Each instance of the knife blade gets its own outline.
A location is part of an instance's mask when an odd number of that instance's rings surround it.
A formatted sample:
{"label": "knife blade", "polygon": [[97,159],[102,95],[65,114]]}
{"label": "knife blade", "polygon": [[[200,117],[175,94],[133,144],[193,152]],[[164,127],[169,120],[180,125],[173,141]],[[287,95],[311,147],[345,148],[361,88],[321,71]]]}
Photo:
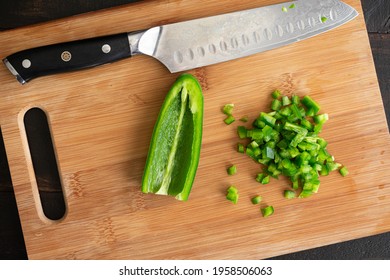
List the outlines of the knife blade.
{"label": "knife blade", "polygon": [[144,30],[56,44],[24,50],[13,54],[3,59],[4,64],[17,79],[22,84],[34,78],[46,75],[88,68],[112,62],[140,54],[148,55],[157,59],[167,67],[169,71],[173,73],[210,65],[259,53],[300,41],[330,30],[348,22],[357,16],[358,12],[350,6],[339,0],[300,0],[229,13],[159,26]]}

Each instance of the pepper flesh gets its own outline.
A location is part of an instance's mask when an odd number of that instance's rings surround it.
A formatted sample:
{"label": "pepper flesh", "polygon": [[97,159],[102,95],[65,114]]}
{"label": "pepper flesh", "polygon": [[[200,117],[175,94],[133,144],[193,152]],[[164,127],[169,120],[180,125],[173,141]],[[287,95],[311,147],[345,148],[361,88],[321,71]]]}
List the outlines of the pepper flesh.
{"label": "pepper flesh", "polygon": [[182,74],[174,83],[168,93],[162,105],[159,115],[155,124],[153,134],[151,140],[142,180],[142,191],[145,193],[151,193],[175,196],[176,199],[184,201],[188,199],[196,173],[199,162],[202,138],[203,122],[203,96],[201,86],[195,77],[189,74]]}

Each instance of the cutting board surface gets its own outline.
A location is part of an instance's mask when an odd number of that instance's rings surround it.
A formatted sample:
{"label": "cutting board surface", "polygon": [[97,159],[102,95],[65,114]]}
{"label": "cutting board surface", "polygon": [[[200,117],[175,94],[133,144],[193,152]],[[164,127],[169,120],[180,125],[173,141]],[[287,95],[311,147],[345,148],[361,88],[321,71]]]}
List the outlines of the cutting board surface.
{"label": "cutting board surface", "polygon": [[[316,37],[278,49],[233,61],[189,71],[199,79],[204,91],[204,133],[199,167],[189,202],[181,202],[169,197],[142,194],[140,188],[142,175],[154,123],[164,98],[178,74],[171,74],[157,61],[144,55],[87,70],[38,78],[21,87],[4,66],[0,67],[0,123],[3,134],[29,259],[260,259],[380,233],[390,230],[390,140],[360,3],[356,0],[345,0],[361,14],[352,21],[336,29]],[[236,117],[247,115],[253,120],[262,111],[269,111],[270,93],[277,88],[286,94],[310,95],[321,104],[322,110],[331,116],[320,136],[328,140],[328,151],[349,168],[350,175],[344,178],[336,172],[321,179],[320,192],[309,198],[288,200],[283,198],[283,190],[288,188],[288,180],[280,178],[263,187],[253,179],[262,168],[246,156],[236,152],[238,121],[227,127],[223,122],[224,116],[220,110],[225,103],[234,103]],[[66,41],[147,28],[152,26],[282,2],[273,0],[220,1],[146,1],[97,12],[0,33],[0,59],[25,48]],[[23,124],[23,113],[33,107],[40,107],[47,113],[64,192],[67,210],[65,217],[57,222],[45,219],[41,208]],[[251,205],[250,198],[258,194],[264,198],[261,206],[273,205],[276,213],[267,219],[261,216],[258,206]],[[232,184],[239,188],[240,202],[235,206],[225,199],[225,190]],[[231,164],[237,164],[238,174],[229,177],[225,169]]]}

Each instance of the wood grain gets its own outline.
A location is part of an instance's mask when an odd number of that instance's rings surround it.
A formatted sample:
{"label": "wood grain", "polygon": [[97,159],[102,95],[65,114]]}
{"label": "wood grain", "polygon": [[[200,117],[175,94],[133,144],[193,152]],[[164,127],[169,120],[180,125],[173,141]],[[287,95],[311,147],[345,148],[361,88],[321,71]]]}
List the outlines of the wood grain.
{"label": "wood grain", "polygon": [[[157,61],[145,56],[84,71],[41,78],[21,87],[4,67],[0,69],[1,90],[0,119],[28,254],[30,259],[160,259],[193,259],[264,258],[375,234],[390,230],[390,186],[388,182],[390,141],[363,16],[353,21],[335,30],[314,38],[276,50],[233,61],[191,71],[202,82],[205,98],[204,136],[200,164],[190,200],[186,204],[167,197],[142,194],[139,189],[147,150],[154,123],[163,98],[177,75],[171,74]],[[264,187],[257,184],[253,178],[260,167],[236,152],[236,124],[229,126],[224,125],[220,107],[228,102],[236,103],[236,115],[248,115],[252,119],[270,103],[269,92],[278,87],[288,93],[311,94],[331,117],[322,135],[329,141],[329,151],[350,169],[351,175],[345,178],[335,174],[323,178],[319,194],[305,200],[285,200],[282,196],[286,181],[282,179]],[[224,6],[208,1],[154,1],[153,5],[145,2],[0,33],[0,58],[27,47],[145,28],[167,22],[172,22],[275,3],[271,0],[255,1],[229,1]],[[36,186],[21,119],[25,111],[33,106],[39,106],[48,112],[67,203],[67,214],[63,220],[54,223],[44,218],[35,195]],[[268,219],[261,218],[258,207],[251,205],[249,198],[259,192],[265,199],[264,203],[275,206],[275,215]],[[241,202],[234,206],[224,199],[224,192],[230,184],[236,184],[241,194]],[[225,169],[231,163],[237,164],[240,173],[233,177],[227,177]],[[350,4],[362,14],[359,0],[348,0]],[[137,10],[137,16],[129,16],[130,10]]]}
{"label": "wood grain", "polygon": [[[374,56],[375,66],[381,91],[383,101],[385,108],[390,108],[390,81],[389,76],[390,54],[390,33],[373,33],[369,35],[370,37],[370,42],[371,46]],[[386,112],[387,122],[389,126],[390,123],[390,110],[385,110]]]}
{"label": "wood grain", "polygon": [[366,19],[367,27],[368,32],[373,33],[389,33],[390,29],[390,18],[389,14],[390,8],[390,2],[385,0],[365,0],[361,2],[365,11],[365,15],[364,13]]}
{"label": "wood grain", "polygon": [[141,0],[122,0],[96,1],[92,1],[70,0],[66,1],[55,0],[51,1],[33,0],[15,0],[13,1],[3,1],[0,4],[0,30],[21,27],[26,25],[30,25],[56,19],[74,15],[113,7],[130,3]]}

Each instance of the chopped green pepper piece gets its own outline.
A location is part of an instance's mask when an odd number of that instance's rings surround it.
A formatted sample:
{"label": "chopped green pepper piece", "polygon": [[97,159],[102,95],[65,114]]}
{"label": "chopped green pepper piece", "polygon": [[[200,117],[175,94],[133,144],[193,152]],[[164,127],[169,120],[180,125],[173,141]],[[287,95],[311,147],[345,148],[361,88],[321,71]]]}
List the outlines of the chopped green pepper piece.
{"label": "chopped green pepper piece", "polygon": [[259,147],[259,144],[255,141],[253,141],[249,143],[249,146],[254,149]]}
{"label": "chopped green pepper piece", "polygon": [[237,145],[237,149],[239,153],[244,153],[245,152],[245,148],[243,144],[242,143],[238,143]]}
{"label": "chopped green pepper piece", "polygon": [[293,115],[295,118],[293,120],[297,119],[301,119],[303,117],[301,112],[297,104],[291,104],[291,108]]}
{"label": "chopped green pepper piece", "polygon": [[227,193],[226,196],[227,200],[231,201],[235,204],[237,204],[239,197],[238,191],[236,187],[235,186],[231,186],[227,189]]}
{"label": "chopped green pepper piece", "polygon": [[316,124],[315,126],[314,124],[313,133],[318,134],[322,131],[323,124]]}
{"label": "chopped green pepper piece", "polygon": [[254,141],[252,142],[247,147],[245,153],[249,156],[254,159],[256,159],[256,158],[261,152],[260,148],[257,145],[255,148],[254,144],[258,144]]}
{"label": "chopped green pepper piece", "polygon": [[321,17],[321,22],[324,23],[328,20],[328,18],[324,16]]}
{"label": "chopped green pepper piece", "polygon": [[302,134],[306,135],[308,133],[307,129],[295,124],[288,122],[286,122],[284,126],[284,129],[287,130],[295,132],[298,134]]}
{"label": "chopped green pepper piece", "polygon": [[295,191],[296,190],[299,188],[299,181],[297,180],[293,180],[292,183],[292,187]]}
{"label": "chopped green pepper piece", "polygon": [[313,116],[313,119],[316,124],[320,124],[321,125],[325,123],[329,118],[328,114],[324,113],[326,114],[317,115]]}
{"label": "chopped green pepper piece", "polygon": [[261,184],[268,184],[270,181],[270,176],[269,175],[265,176],[261,181]]}
{"label": "chopped green pepper piece", "polygon": [[233,166],[228,167],[227,171],[228,175],[233,175],[237,173],[237,169],[236,165],[231,165]]}
{"label": "chopped green pepper piece", "polygon": [[307,95],[303,97],[301,101],[307,108],[313,110],[314,114],[317,114],[319,112],[320,108],[319,104],[313,100],[310,96]]}
{"label": "chopped green pepper piece", "polygon": [[283,96],[282,99],[282,105],[285,106],[292,104],[291,103],[291,102],[288,96]]}
{"label": "chopped green pepper piece", "polygon": [[344,166],[343,167],[339,169],[340,174],[344,177],[348,175],[349,173],[348,169]]}
{"label": "chopped green pepper piece", "polygon": [[312,191],[308,190],[302,190],[302,191],[299,196],[299,198],[306,198],[312,195],[313,193]]}
{"label": "chopped green pepper piece", "polygon": [[260,183],[261,183],[262,179],[264,178],[264,174],[263,173],[259,173],[258,175],[257,173],[256,181]]}
{"label": "chopped green pepper piece", "polygon": [[251,199],[252,204],[258,204],[262,201],[262,197],[258,195],[254,197]]}
{"label": "chopped green pepper piece", "polygon": [[305,138],[306,134],[307,133],[297,133],[291,141],[290,144],[291,147],[295,147]]}
{"label": "chopped green pepper piece", "polygon": [[254,140],[259,141],[260,141],[264,138],[264,134],[262,130],[260,129],[253,128],[255,129],[251,130],[247,130],[247,137],[249,137]]}
{"label": "chopped green pepper piece", "polygon": [[278,99],[281,94],[282,93],[278,90],[276,90],[272,92],[272,98],[274,99]]}
{"label": "chopped green pepper piece", "polygon": [[304,118],[304,119],[301,120],[301,126],[305,128],[309,131],[312,131],[314,126],[313,125],[310,121]]}
{"label": "chopped green pepper piece", "polygon": [[292,95],[291,99],[293,104],[299,105],[300,103],[300,97],[297,95]]}
{"label": "chopped green pepper piece", "polygon": [[261,210],[263,217],[267,217],[273,214],[274,213],[274,209],[273,206],[268,206],[264,208],[261,208]]}
{"label": "chopped green pepper piece", "polygon": [[262,129],[263,137],[264,141],[268,142],[269,141],[271,140],[272,136],[273,128],[267,125]]}
{"label": "chopped green pepper piece", "polygon": [[240,139],[243,139],[247,137],[247,129],[243,126],[238,126],[237,128],[237,132],[239,136]]}
{"label": "chopped green pepper piece", "polygon": [[264,173],[259,173],[258,175],[257,173],[256,181],[262,184],[268,184],[270,180],[270,176],[268,175],[262,174]]}
{"label": "chopped green pepper piece", "polygon": [[337,170],[341,165],[341,164],[331,161],[327,161],[326,164],[327,169],[328,167],[329,172]]}
{"label": "chopped green pepper piece", "polygon": [[271,109],[275,111],[279,110],[280,109],[282,105],[281,101],[277,100],[279,99],[274,99],[271,104]]}
{"label": "chopped green pepper piece", "polygon": [[273,148],[268,147],[267,146],[265,150],[266,154],[266,157],[272,159],[276,158],[275,157],[275,152]]}
{"label": "chopped green pepper piece", "polygon": [[284,193],[284,197],[288,199],[291,199],[296,197],[296,193],[292,190],[285,190]]}
{"label": "chopped green pepper piece", "polygon": [[249,118],[249,117],[245,115],[246,116],[244,116],[241,118],[240,119],[241,122],[248,122]]}
{"label": "chopped green pepper piece", "polygon": [[289,11],[288,10],[286,7],[282,7],[282,11],[285,12]]}
{"label": "chopped green pepper piece", "polygon": [[201,86],[195,77],[189,74],[181,74],[174,83],[168,93],[165,99],[156,122],[151,140],[143,176],[142,181],[142,191],[145,193],[151,193],[175,196],[176,199],[184,201],[188,199],[195,177],[199,161],[202,138],[203,118],[203,96]]}
{"label": "chopped green pepper piece", "polygon": [[224,122],[228,125],[229,125],[235,121],[235,119],[232,115],[228,115],[224,120]]}
{"label": "chopped green pepper piece", "polygon": [[296,8],[295,7],[295,3],[294,3],[290,5],[289,8],[290,9]]}
{"label": "chopped green pepper piece", "polygon": [[232,103],[224,105],[223,109],[222,107],[222,112],[227,115],[232,115],[234,107],[234,104],[230,104]]}
{"label": "chopped green pepper piece", "polygon": [[274,127],[275,123],[276,123],[276,119],[272,116],[269,114],[262,112],[260,115],[260,120],[264,122],[267,125],[271,125],[269,126]]}
{"label": "chopped green pepper piece", "polygon": [[325,148],[327,145],[327,141],[326,141],[322,138],[318,137],[317,139],[317,143],[319,144],[321,148]]}

